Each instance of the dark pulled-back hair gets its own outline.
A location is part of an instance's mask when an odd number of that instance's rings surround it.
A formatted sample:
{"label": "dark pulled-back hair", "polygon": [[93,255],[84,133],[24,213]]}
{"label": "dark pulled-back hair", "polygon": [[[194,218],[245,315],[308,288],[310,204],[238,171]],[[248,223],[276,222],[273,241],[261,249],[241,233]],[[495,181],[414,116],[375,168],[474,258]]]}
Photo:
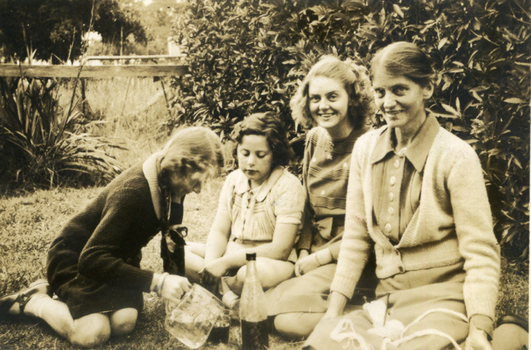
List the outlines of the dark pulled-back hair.
{"label": "dark pulled-back hair", "polygon": [[[293,153],[289,145],[284,127],[283,127],[280,119],[274,112],[266,112],[264,113],[255,113],[248,116],[242,121],[235,126],[232,136],[232,138],[238,145],[241,144],[243,137],[247,135],[254,135],[265,136],[269,146],[272,151],[272,169],[279,165],[284,166],[288,164],[292,157]],[[236,157],[237,147],[235,147],[234,151],[235,159]]]}
{"label": "dark pulled-back hair", "polygon": [[436,74],[431,61],[424,51],[414,44],[409,42],[401,41],[391,44],[379,50],[371,61],[371,79],[373,79],[375,73],[382,69],[392,75],[401,75],[424,87],[435,82]]}

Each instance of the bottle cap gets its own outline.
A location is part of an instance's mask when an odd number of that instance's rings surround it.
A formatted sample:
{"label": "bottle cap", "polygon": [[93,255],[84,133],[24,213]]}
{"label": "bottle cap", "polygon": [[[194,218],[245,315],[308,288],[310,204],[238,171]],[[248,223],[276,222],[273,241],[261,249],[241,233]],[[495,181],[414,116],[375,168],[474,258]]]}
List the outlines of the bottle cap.
{"label": "bottle cap", "polygon": [[254,253],[246,253],[246,260],[256,260],[256,253],[252,252]]}

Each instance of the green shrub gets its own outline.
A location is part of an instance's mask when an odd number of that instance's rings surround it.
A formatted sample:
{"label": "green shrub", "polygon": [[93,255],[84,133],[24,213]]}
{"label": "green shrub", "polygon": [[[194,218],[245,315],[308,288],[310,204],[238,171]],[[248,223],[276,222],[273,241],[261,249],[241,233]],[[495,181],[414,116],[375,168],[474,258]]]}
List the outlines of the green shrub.
{"label": "green shrub", "polygon": [[495,223],[495,232],[509,258],[527,257],[529,237],[529,163],[530,67],[531,57],[529,0],[490,0],[457,2],[450,0],[419,1],[413,0],[354,1],[328,2],[275,0],[271,1],[245,0],[191,0],[188,10],[175,23],[176,30],[187,42],[191,75],[175,79],[174,86],[180,94],[174,103],[175,117],[168,125],[183,123],[209,123],[225,139],[235,124],[252,111],[273,110],[281,115],[290,129],[289,135],[292,140],[304,138],[304,131],[294,126],[290,118],[289,101],[301,79],[321,54],[337,54],[340,58],[353,57],[367,66],[376,51],[392,42],[403,40],[414,42],[428,52],[440,74],[435,95],[429,107],[437,116],[442,125],[471,144],[481,159]]}
{"label": "green shrub", "polygon": [[431,55],[440,77],[431,108],[439,117],[440,122],[448,129],[470,143],[480,156],[495,223],[495,232],[509,258],[521,257],[527,258],[529,251],[529,154],[530,132],[529,123],[531,90],[530,83],[531,42],[530,15],[526,9],[531,8],[530,0],[492,0],[457,2],[449,0],[438,0],[428,2],[402,1],[400,7],[396,1],[376,2],[356,39],[361,47],[379,48],[398,40],[414,41]]}
{"label": "green shrub", "polygon": [[69,183],[88,185],[108,182],[121,171],[117,161],[105,153],[105,149],[112,146],[109,142],[82,132],[80,125],[85,123],[82,113],[75,108],[74,98],[70,101],[70,105],[64,110],[59,104],[57,79],[1,78],[0,83],[0,162],[3,166],[0,170],[0,182],[6,188],[32,185],[38,187]]}

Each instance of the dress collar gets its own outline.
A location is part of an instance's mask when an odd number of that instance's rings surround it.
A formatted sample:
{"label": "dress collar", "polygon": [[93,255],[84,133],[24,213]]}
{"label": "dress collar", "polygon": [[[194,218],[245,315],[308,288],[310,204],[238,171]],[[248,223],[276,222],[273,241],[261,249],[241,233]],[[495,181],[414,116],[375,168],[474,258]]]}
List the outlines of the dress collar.
{"label": "dress collar", "polygon": [[148,183],[151,195],[152,202],[156,215],[159,220],[162,218],[162,209],[160,204],[162,197],[158,181],[158,177],[157,168],[156,164],[159,157],[159,153],[154,153],[144,162],[142,167],[144,175]]}
{"label": "dress collar", "polygon": [[[429,113],[425,121],[418,132],[405,151],[405,155],[418,172],[422,171],[433,142],[441,127],[433,114]],[[393,128],[386,127],[382,132],[376,144],[370,160],[371,164],[373,164],[383,160],[389,152],[394,152],[394,146],[396,142]]]}
{"label": "dress collar", "polygon": [[[284,167],[278,165],[271,173],[269,177],[264,181],[258,189],[255,198],[258,203],[264,201],[270,191],[275,184],[282,175],[284,171]],[[252,191],[251,190],[249,182],[241,170],[237,170],[242,173],[240,175],[243,181],[241,181],[237,184],[235,188],[235,192],[242,195],[246,192]]]}

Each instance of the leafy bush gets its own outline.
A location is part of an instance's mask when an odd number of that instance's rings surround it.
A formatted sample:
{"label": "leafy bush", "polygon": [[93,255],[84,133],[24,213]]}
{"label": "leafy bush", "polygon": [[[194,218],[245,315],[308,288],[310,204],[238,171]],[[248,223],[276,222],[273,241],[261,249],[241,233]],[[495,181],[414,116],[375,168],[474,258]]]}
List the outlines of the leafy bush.
{"label": "leafy bush", "polygon": [[0,162],[4,165],[0,170],[0,182],[5,186],[19,186],[30,183],[38,187],[45,185],[51,186],[64,183],[97,184],[108,182],[121,171],[116,160],[105,153],[105,149],[111,146],[107,141],[81,132],[80,124],[85,122],[81,112],[75,108],[74,97],[65,111],[59,105],[57,80],[49,79],[3,78],[0,81]]}
{"label": "leafy bush", "polygon": [[456,2],[452,0],[417,1],[411,0],[355,1],[330,2],[277,0],[264,2],[256,0],[192,0],[188,9],[174,24],[187,43],[191,75],[175,79],[174,85],[180,93],[174,105],[177,117],[171,120],[170,125],[182,123],[209,123],[225,139],[235,124],[252,111],[273,110],[280,114],[289,128],[291,140],[303,139],[305,131],[296,128],[290,118],[289,101],[299,81],[322,54],[337,54],[340,58],[353,57],[367,66],[376,51],[392,42],[403,40],[414,42],[428,52],[440,74],[435,95],[429,107],[438,117],[442,125],[468,142],[475,148],[481,160],[495,221],[495,231],[508,257],[527,257],[529,241],[529,121],[531,41],[529,0],[489,0]]}

